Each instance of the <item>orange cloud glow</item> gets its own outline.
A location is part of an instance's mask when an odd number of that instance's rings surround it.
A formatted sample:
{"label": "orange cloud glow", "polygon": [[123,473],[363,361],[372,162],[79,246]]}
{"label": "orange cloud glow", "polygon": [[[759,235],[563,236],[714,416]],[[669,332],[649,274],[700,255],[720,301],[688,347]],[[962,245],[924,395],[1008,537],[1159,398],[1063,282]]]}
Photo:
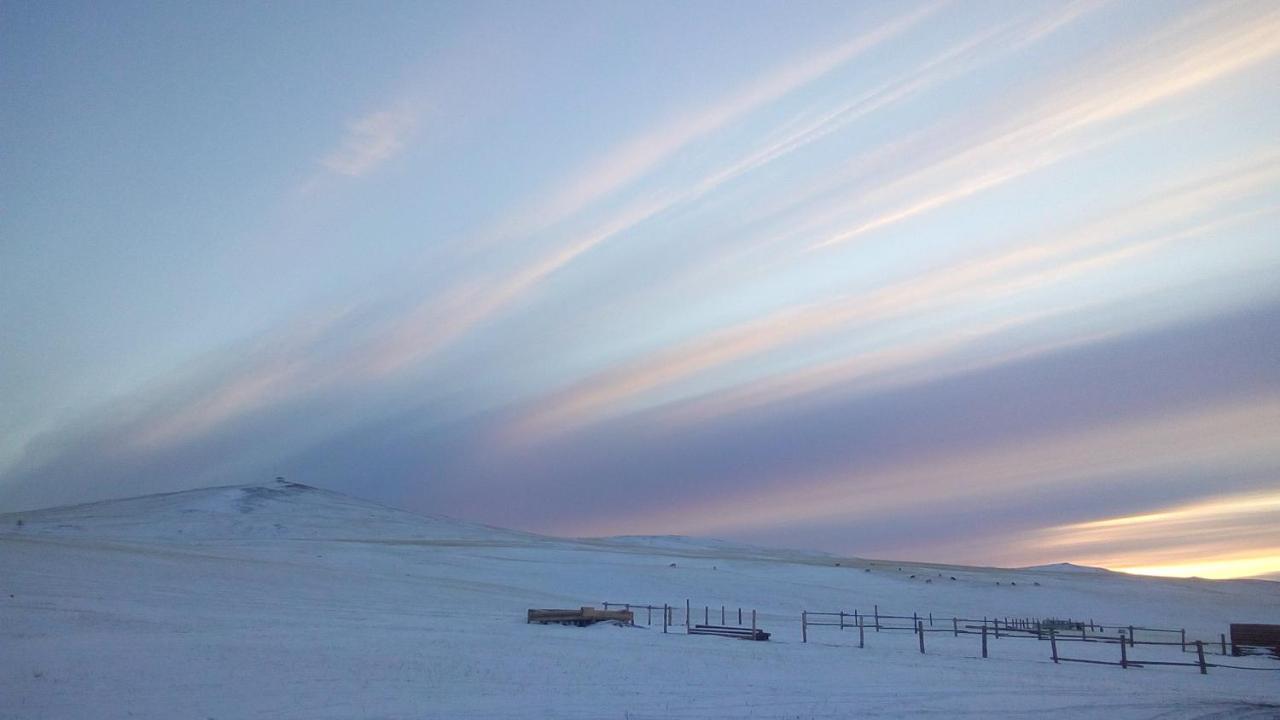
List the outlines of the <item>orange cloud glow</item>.
{"label": "orange cloud glow", "polygon": [[1074,561],[1138,574],[1186,577],[1226,578],[1258,575],[1280,569],[1280,490],[1229,496],[1169,507],[1146,513],[1052,527],[1042,532],[1036,545],[1047,552],[1069,555]]}

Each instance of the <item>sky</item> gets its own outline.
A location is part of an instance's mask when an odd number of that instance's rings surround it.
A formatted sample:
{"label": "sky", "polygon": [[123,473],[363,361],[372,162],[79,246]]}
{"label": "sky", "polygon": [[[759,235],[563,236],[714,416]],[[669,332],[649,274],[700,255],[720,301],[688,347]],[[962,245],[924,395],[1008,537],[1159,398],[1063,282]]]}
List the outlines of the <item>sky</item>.
{"label": "sky", "polygon": [[1280,572],[1280,25],[1275,2],[706,2],[692,3],[141,3],[0,2],[0,512],[282,477],[414,510],[556,535],[685,534],[881,558],[990,565],[1074,562],[1150,574],[1238,577]]}

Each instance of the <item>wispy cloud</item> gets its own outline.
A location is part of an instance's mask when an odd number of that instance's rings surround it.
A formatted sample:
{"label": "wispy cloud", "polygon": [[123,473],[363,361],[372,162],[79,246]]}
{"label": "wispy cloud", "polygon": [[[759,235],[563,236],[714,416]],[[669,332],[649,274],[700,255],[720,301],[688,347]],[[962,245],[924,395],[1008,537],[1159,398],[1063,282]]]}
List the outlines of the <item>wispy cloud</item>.
{"label": "wispy cloud", "polygon": [[140,394],[134,399],[139,409],[127,423],[118,423],[116,430],[122,431],[121,447],[140,453],[152,452],[191,441],[254,413],[330,387],[343,376],[342,363],[342,346],[335,346],[334,339],[349,331],[345,324],[350,308],[340,307],[327,313],[313,312],[311,316],[274,330],[186,373],[169,383]]}
{"label": "wispy cloud", "polygon": [[302,369],[299,357],[252,367],[244,374],[238,374],[172,413],[164,412],[146,422],[131,438],[135,447],[143,452],[186,440],[207,432],[223,423],[273,403],[294,394],[296,382]]}
{"label": "wispy cloud", "polygon": [[[1234,202],[1253,197],[1280,180],[1280,159],[1264,157],[1168,189],[1130,207],[1111,211],[1050,241],[1015,246],[1010,250],[936,269],[869,292],[781,310],[641,358],[582,381],[547,399],[519,423],[514,437],[532,438],[556,433],[636,407],[640,398],[694,377],[835,332],[909,315],[923,316],[941,309],[986,303],[1000,297],[1038,289],[1131,260],[1168,243],[1198,237],[1239,219],[1252,217],[1255,211],[1222,212]],[[916,357],[922,347],[952,347],[952,342],[874,349],[867,356],[809,368],[779,378],[772,392],[768,380],[753,378],[750,396],[757,398],[792,394],[805,387],[811,391],[818,380],[845,377],[904,354]],[[958,344],[986,334],[978,328],[961,328],[951,333]],[[730,408],[721,397],[716,405]]]}
{"label": "wispy cloud", "polygon": [[[1275,181],[1280,169],[1275,160],[1265,158],[1245,168],[1236,168],[1207,182],[1193,183],[1101,220],[1061,239],[946,268],[873,293],[787,311],[732,328],[581,383],[549,399],[515,425],[524,441],[559,432],[626,410],[629,401],[709,370],[729,365],[854,322],[871,322],[940,305],[989,299],[993,293],[1013,293],[1096,267],[1096,263],[1121,255],[1078,258],[1080,252],[1150,230],[1152,223],[1176,223]],[[666,207],[668,198],[638,203],[572,245],[498,282],[457,284],[451,293],[433,296],[405,311],[379,316],[374,328],[356,337],[335,337],[349,332],[337,315],[322,323],[308,322],[287,341],[273,343],[269,351],[252,353],[249,362],[174,405],[161,403],[137,424],[128,441],[137,448],[152,448],[184,442],[250,413],[344,385],[384,381],[432,356],[513,303],[543,280],[603,240]],[[765,379],[740,392],[726,391],[674,409],[673,421],[724,413],[812,391],[826,383],[849,380],[929,360],[1017,324],[1002,320],[989,328],[960,328],[944,337],[872,350],[864,355]],[[1046,270],[1045,263],[1069,257],[1073,262]],[[1132,255],[1136,248],[1116,251]]]}
{"label": "wispy cloud", "polygon": [[620,144],[589,164],[555,192],[530,215],[511,222],[501,234],[527,234],[530,230],[555,224],[631,183],[689,145],[841,67],[860,55],[900,35],[935,13],[945,3],[935,2],[916,9],[843,43],[806,56],[772,70],[734,93],[705,106],[678,115],[668,122]]}
{"label": "wispy cloud", "polygon": [[1103,3],[1089,0],[1064,4],[1052,11],[1029,18],[1016,19],[986,30],[944,49],[908,72],[889,79],[832,108],[826,109],[812,117],[795,119],[785,133],[737,162],[707,177],[696,187],[699,193],[707,192],[732,179],[796,150],[820,140],[875,112],[907,99],[941,83],[973,71],[1000,58],[1016,52],[1098,9]]}
{"label": "wispy cloud", "polygon": [[[997,9],[926,1],[804,15],[757,7],[725,27],[715,13],[532,12],[430,13],[439,31],[380,59],[426,55],[385,101],[334,118],[304,107],[329,130],[305,157],[306,184],[238,247],[191,271],[190,303],[208,302],[210,326],[156,341],[159,354],[106,346],[137,361],[113,400],[24,438],[21,462],[0,470],[0,502],[69,501],[263,475],[276,464],[330,486],[489,522],[569,533],[664,532],[794,534],[825,532],[888,549],[908,541],[935,554],[941,534],[963,541],[975,517],[993,520],[978,541],[1029,531],[1027,548],[1130,567],[1185,566],[1187,551],[1242,569],[1223,536],[1268,556],[1258,512],[1158,506],[1217,490],[1259,487],[1280,463],[1272,351],[1279,306],[1265,276],[1280,260],[1267,232],[1279,209],[1280,157],[1269,144],[1265,71],[1277,64],[1280,11],[1263,1],[1155,9],[1089,0]],[[758,72],[724,60],[723,44],[770,35],[776,24],[793,56],[759,50]],[[622,48],[573,35],[598,20],[664,36]],[[677,66],[705,91],[672,107],[654,107]],[[1132,527],[1181,540],[1168,556],[1121,533]],[[661,54],[710,30],[723,36],[668,65]],[[380,86],[394,68],[371,66],[344,86]],[[75,303],[48,306],[52,326],[76,334],[83,322],[55,322]],[[134,300],[160,308],[177,293],[142,291]],[[1053,182],[1054,192],[1009,208],[1002,187],[1022,200]],[[18,324],[44,324],[37,297]],[[205,220],[194,208],[174,208],[173,222]],[[374,189],[377,208],[346,203]],[[965,560],[992,558],[994,541]],[[135,340],[160,325],[136,322]],[[636,81],[646,93],[617,92]]]}
{"label": "wispy cloud", "polygon": [[939,381],[948,377],[1017,361],[1107,339],[1116,333],[1099,332],[1063,339],[1054,339],[1023,345],[1016,350],[997,353],[983,352],[984,344],[1006,338],[1017,338],[1020,331],[1095,308],[1082,304],[1073,308],[1024,315],[980,325],[966,326],[917,339],[909,338],[833,361],[775,374],[750,383],[745,383],[659,408],[655,414],[672,426],[711,422],[718,418],[750,411],[837,387],[846,392],[882,392],[902,386]]}
{"label": "wispy cloud", "polygon": [[1138,57],[1112,57],[1103,73],[1094,68],[1082,77],[1103,78],[1096,82],[1060,82],[1067,90],[1045,98],[1037,107],[1003,126],[999,133],[929,165],[859,196],[858,206],[877,209],[876,214],[811,244],[810,250],[841,245],[869,233],[1008,183],[1111,141],[1106,137],[1090,137],[1086,133],[1238,72],[1280,53],[1280,12],[1240,13],[1238,7],[1216,5],[1189,18],[1181,18],[1149,42]]}
{"label": "wispy cloud", "polygon": [[[1070,157],[1094,151],[1168,121],[1170,113],[1123,124],[1107,123],[1227,76],[1273,55],[1280,46],[1264,32],[1279,20],[1255,4],[1213,6],[1174,20],[1137,51],[1114,54],[1082,71],[1067,73],[1056,82],[1038,83],[1036,92],[1020,97],[1007,97],[984,112],[992,114],[994,131],[955,148],[958,128],[944,123],[904,136],[899,136],[853,157],[842,171],[830,173],[796,191],[779,193],[748,210],[742,236],[706,263],[670,273],[671,282],[698,281],[724,260],[794,241],[808,243],[809,250],[822,249],[1011,182]],[[1010,22],[954,44],[912,70],[860,94],[844,104],[811,117],[798,117],[780,135],[740,159],[705,176],[680,201],[687,201],[714,190],[730,180],[840,130],[844,126],[966,72],[970,72],[1048,36],[1100,7],[1096,2],[1066,4],[1056,12]],[[806,260],[787,250],[784,256],[752,261],[760,274],[779,274]],[[879,212],[849,228],[846,222],[851,213]],[[838,189],[852,180],[860,180],[852,195]],[[769,230],[773,223],[788,215],[784,231]],[[816,207],[807,203],[825,197]]]}
{"label": "wispy cloud", "polygon": [[[772,143],[713,171],[686,186],[669,188],[632,201],[593,227],[543,255],[539,255],[504,278],[467,284],[465,306],[454,303],[459,291],[448,291],[443,298],[426,299],[418,311],[410,315],[368,366],[384,373],[416,363],[512,305],[546,280],[584,254],[676,206],[699,199],[730,180],[817,141],[856,120],[1042,38],[1097,8],[1099,2],[1073,2],[1057,12],[1013,22],[957,44],[902,78],[891,80],[813,121],[794,127]],[[577,214],[620,188],[627,186],[688,145],[840,67],[860,55],[904,33],[937,13],[944,4],[933,2],[815,56],[775,69],[735,94],[682,116],[611,150],[557,191],[535,214],[509,222],[506,232],[524,235]]]}
{"label": "wispy cloud", "polygon": [[669,206],[669,200],[659,198],[654,200],[646,199],[634,203],[622,212],[552,253],[540,256],[505,276],[461,281],[444,292],[424,299],[414,310],[395,322],[384,338],[369,346],[367,360],[361,364],[379,377],[405,369],[425,360],[514,305],[546,279],[598,245]]}
{"label": "wispy cloud", "polygon": [[418,112],[403,104],[395,109],[383,109],[372,112],[352,122],[338,147],[320,160],[320,164],[332,173],[353,178],[366,176],[377,168],[403,151],[407,140],[418,120]]}
{"label": "wispy cloud", "polygon": [[[524,265],[505,278],[489,282],[451,315],[444,332],[426,331],[410,317],[377,366],[385,369],[403,367],[430,354],[443,345],[441,337],[455,338],[507,308],[558,271],[591,250],[678,205],[697,200],[732,179],[813,143],[854,121],[1013,50],[1040,39],[1098,7],[1098,2],[1071,3],[1056,13],[1010,23],[960,43],[904,77],[891,80],[811,122],[792,127],[781,138],[682,187],[673,187],[632,201],[589,230]],[[636,180],[677,151],[761,107],[821,77],[933,16],[946,3],[934,3],[917,9],[815,57],[777,68],[736,94],[686,115],[615,148],[563,187],[532,218],[524,217],[510,225],[523,235],[581,212],[595,202]],[[427,300],[417,317],[439,318],[438,301]]]}
{"label": "wispy cloud", "polygon": [[[913,11],[838,46],[775,69],[729,97],[680,116],[673,121],[615,147],[560,188],[533,213],[509,220],[497,234],[526,236],[584,211],[597,201],[630,184],[685,147],[846,64],[854,58],[903,33],[934,14],[943,3],[933,3]],[[630,201],[587,230],[557,244],[551,251],[537,255],[505,276],[465,282],[468,299],[464,307],[453,302],[460,290],[445,291],[443,297],[424,300],[420,311],[413,313],[367,366],[387,372],[418,362],[516,303],[550,277],[590,251],[679,204],[698,198],[725,180],[748,169],[744,166],[717,171],[691,186],[665,189]],[[759,166],[764,159],[756,158],[750,165]],[[448,311],[449,320],[439,322]],[[795,140],[789,149],[801,146]]]}

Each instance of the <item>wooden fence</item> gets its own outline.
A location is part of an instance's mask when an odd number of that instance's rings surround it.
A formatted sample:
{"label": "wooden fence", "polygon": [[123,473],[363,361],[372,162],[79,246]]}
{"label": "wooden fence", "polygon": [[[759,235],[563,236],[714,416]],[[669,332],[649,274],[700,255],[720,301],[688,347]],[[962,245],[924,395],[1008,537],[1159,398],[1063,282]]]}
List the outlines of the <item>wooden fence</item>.
{"label": "wooden fence", "polygon": [[[723,627],[734,627],[749,628],[753,631],[757,630],[758,615],[756,609],[731,608],[721,604],[718,609],[706,604],[699,608],[693,605],[690,599],[686,599],[682,609],[679,605],[665,604],[661,605],[632,603],[603,602],[603,606],[606,611],[612,608],[633,611],[635,619],[634,624],[642,624],[648,626],[662,625],[664,634],[672,627],[684,627],[685,631],[697,625],[717,625]],[[656,624],[654,620],[655,613],[658,619]]]}
{"label": "wooden fence", "polygon": [[[1049,642],[1050,658],[1054,663],[1073,662],[1116,666],[1125,669],[1159,665],[1193,667],[1206,674],[1208,668],[1280,671],[1280,667],[1270,668],[1250,667],[1210,662],[1205,657],[1212,652],[1202,640],[1187,640],[1185,630],[1075,620],[985,617],[980,619],[959,617],[937,618],[932,614],[896,615],[882,612],[878,605],[874,605],[871,613],[852,611],[821,612],[801,611],[801,642],[807,644],[810,627],[837,627],[841,630],[856,629],[859,633],[858,648],[865,647],[867,631],[912,631],[916,636],[919,653],[926,654],[926,634],[943,633],[954,636],[971,635],[980,636],[980,657],[989,658],[989,639],[1013,638],[1032,639]],[[1116,661],[1068,657],[1060,651],[1059,644],[1100,643],[1117,645],[1119,652]],[[1192,662],[1134,658],[1131,651],[1142,646],[1178,647],[1181,652],[1192,652],[1197,657]],[[1220,656],[1229,656],[1225,634],[1217,642]],[[1178,640],[1140,639],[1140,632],[1148,637],[1177,637]],[[1114,634],[1108,634],[1108,628],[1114,629]]]}
{"label": "wooden fence", "polygon": [[[1049,644],[1049,658],[1055,663],[1081,663],[1116,666],[1125,669],[1159,665],[1193,667],[1206,674],[1209,668],[1280,671],[1280,667],[1251,667],[1209,661],[1210,657],[1231,656],[1225,632],[1216,641],[1188,640],[1185,629],[1159,628],[1125,623],[1053,618],[1021,618],[1008,616],[973,618],[936,615],[932,613],[892,614],[874,604],[869,612],[861,610],[825,612],[802,611],[800,617],[800,640],[807,644],[810,628],[837,628],[841,631],[858,631],[858,648],[865,648],[868,633],[909,632],[916,636],[916,649],[927,654],[928,634],[964,635],[977,637],[980,658],[989,658],[991,641],[1010,638],[1037,640]],[[687,599],[681,604],[603,602],[604,610],[617,609],[632,611],[636,625],[662,626],[665,633],[679,626],[686,633],[697,624],[758,630],[758,622],[766,617],[753,609],[723,605],[698,605]],[[1118,646],[1115,660],[1073,657],[1067,649],[1071,643],[1094,643]],[[1135,657],[1137,649],[1143,646],[1173,648],[1195,655],[1194,660],[1176,661]],[[768,618],[772,623],[786,616],[772,614]]]}

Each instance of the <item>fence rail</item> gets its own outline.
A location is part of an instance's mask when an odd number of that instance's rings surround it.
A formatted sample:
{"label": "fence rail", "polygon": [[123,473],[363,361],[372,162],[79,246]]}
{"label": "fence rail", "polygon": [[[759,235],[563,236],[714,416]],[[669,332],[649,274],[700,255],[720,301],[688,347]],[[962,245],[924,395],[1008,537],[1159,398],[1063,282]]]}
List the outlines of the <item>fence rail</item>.
{"label": "fence rail", "polygon": [[[712,621],[716,616],[712,613],[715,609],[708,605],[702,606],[701,621],[698,620],[698,608],[686,598],[682,613],[680,606],[668,604],[660,606],[648,603],[621,603],[610,601],[603,601],[604,609],[617,608],[632,611],[636,618],[633,624],[639,624],[640,611],[644,611],[644,625],[654,626],[653,616],[656,612],[665,634],[672,627],[684,627],[687,634],[691,628],[701,625],[713,625]],[[718,609],[720,627],[733,627],[750,628],[753,632],[757,631],[758,610],[739,607],[733,610],[722,604]],[[736,618],[736,624],[732,622]]]}
{"label": "fence rail", "polygon": [[[1117,666],[1124,669],[1154,666],[1195,667],[1203,674],[1210,668],[1245,670],[1280,671],[1280,667],[1259,667],[1209,662],[1205,655],[1230,656],[1225,632],[1216,641],[1188,640],[1185,629],[1160,628],[1121,623],[1052,618],[1020,618],[1005,616],[990,616],[978,618],[936,616],[932,613],[895,614],[881,611],[877,604],[870,610],[800,611],[801,643],[807,643],[809,628],[834,628],[858,631],[858,647],[865,647],[867,632],[909,631],[916,635],[919,652],[926,653],[926,636],[931,634],[980,636],[980,656],[989,658],[989,641],[1005,638],[1032,639],[1049,642],[1052,662]],[[608,601],[603,603],[604,609],[624,609],[633,612],[635,625],[662,626],[664,633],[675,627],[683,627],[686,634],[695,625],[717,625],[726,628],[749,628],[754,636],[760,619],[775,621],[788,616],[726,605],[696,605],[688,598],[681,604],[632,603]],[[1119,657],[1115,660],[1066,656],[1059,652],[1059,644],[1084,643],[1119,646]],[[1130,657],[1130,650],[1145,646],[1157,648],[1178,648],[1183,652],[1196,653],[1195,661],[1178,661]],[[1177,639],[1141,639],[1142,635],[1173,638]]]}
{"label": "fence rail", "polygon": [[[859,635],[859,647],[865,647],[865,630],[912,630],[918,637],[919,652],[926,653],[926,634],[981,635],[981,658],[989,657],[988,639],[1015,638],[1048,641],[1053,663],[1070,662],[1117,666],[1123,669],[1157,666],[1194,667],[1203,675],[1210,668],[1280,671],[1280,667],[1271,668],[1253,667],[1210,662],[1205,658],[1214,643],[1187,639],[1185,629],[1157,628],[1116,623],[1103,624],[1089,621],[1000,618],[996,617],[973,618],[949,617],[937,618],[932,614],[895,615],[881,612],[877,604],[869,615],[860,611],[801,611],[801,641],[807,643],[809,627],[857,628]],[[1059,653],[1059,643],[1092,643],[1117,645],[1120,657],[1115,661],[1091,658],[1067,657]],[[1196,661],[1180,661],[1130,657],[1130,648],[1142,647],[1177,648],[1182,652],[1195,652]],[[1139,633],[1174,636],[1178,639],[1139,639]],[[1226,636],[1219,635],[1220,655],[1228,655]],[[1101,635],[1108,626],[1117,630],[1114,635]],[[934,620],[941,620],[944,627],[937,627]],[[911,624],[892,624],[902,620]]]}

